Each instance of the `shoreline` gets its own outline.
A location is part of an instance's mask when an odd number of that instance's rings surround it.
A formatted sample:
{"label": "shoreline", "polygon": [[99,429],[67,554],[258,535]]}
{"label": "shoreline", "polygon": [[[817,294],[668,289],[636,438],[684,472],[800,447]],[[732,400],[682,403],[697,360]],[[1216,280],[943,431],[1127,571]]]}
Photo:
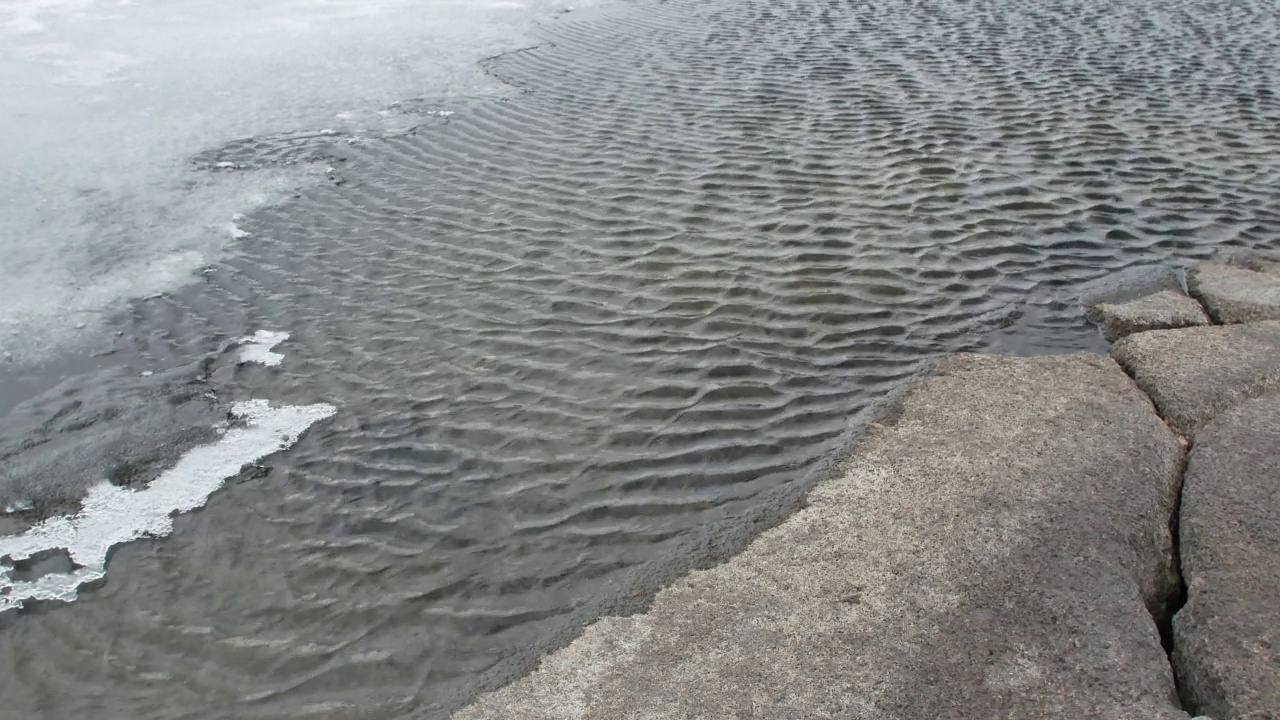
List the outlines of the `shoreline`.
{"label": "shoreline", "polygon": [[[1252,591],[1238,568],[1241,538],[1230,529],[1233,497],[1215,491],[1224,484],[1259,500],[1254,522],[1280,517],[1260,484],[1280,467],[1268,438],[1280,433],[1280,274],[1273,262],[1242,268],[1201,263],[1190,271],[1188,296],[1167,290],[1090,308],[1115,343],[1109,356],[1062,355],[1027,358],[964,354],[946,357],[869,428],[834,477],[814,486],[797,511],[721,565],[694,571],[659,592],[644,612],[601,617],[567,646],[542,658],[533,673],[477,700],[454,718],[898,717],[1089,716],[1189,718],[1191,713],[1226,718],[1280,710],[1280,667],[1264,652],[1242,653],[1275,615],[1274,588]],[[1246,596],[1247,613],[1232,603]]]}
{"label": "shoreline", "polygon": [[[951,8],[672,2],[549,22],[543,46],[485,62],[483,70],[511,80],[510,97],[455,106],[434,96],[349,110],[390,110],[390,123],[421,125],[402,137],[333,137],[347,162],[299,194],[236,218],[219,213],[213,231],[244,237],[194,284],[123,310],[126,351],[146,359],[118,387],[60,387],[9,438],[58,414],[53,442],[90,450],[117,425],[135,429],[133,406],[173,430],[222,422],[226,407],[167,423],[170,402],[202,389],[183,365],[224,358],[218,343],[265,328],[295,333],[280,368],[247,367],[213,383],[220,399],[330,400],[340,412],[293,447],[228,483],[162,541],[136,541],[113,554],[109,579],[79,601],[0,619],[10,670],[4,691],[17,714],[79,716],[92,698],[121,716],[188,712],[193,698],[213,715],[446,715],[437,703],[534,641],[574,636],[605,607],[645,610],[655,589],[733,556],[760,531],[789,517],[847,447],[850,419],[950,350],[1027,354],[1107,349],[1077,311],[1077,287],[1132,264],[1210,258],[1223,249],[1277,247],[1272,80],[1276,45],[1265,25],[1242,20],[1274,9],[1249,1],[1224,12],[1179,2],[1153,32],[1141,3],[1052,10],[1001,3]],[[259,136],[200,154],[219,183],[238,183],[316,150],[290,134]],[[146,487],[173,459],[146,455],[106,471]],[[97,478],[96,464],[84,463],[50,478]],[[242,106],[216,98],[201,105],[212,119]],[[318,639],[350,641],[331,655],[312,653]],[[93,211],[76,226],[113,212],[108,196]],[[113,262],[112,242],[96,242],[94,256]],[[115,660],[89,664],[63,646]],[[294,59],[292,42],[262,47]],[[253,74],[225,76],[252,90]],[[391,59],[393,42],[367,48]]]}

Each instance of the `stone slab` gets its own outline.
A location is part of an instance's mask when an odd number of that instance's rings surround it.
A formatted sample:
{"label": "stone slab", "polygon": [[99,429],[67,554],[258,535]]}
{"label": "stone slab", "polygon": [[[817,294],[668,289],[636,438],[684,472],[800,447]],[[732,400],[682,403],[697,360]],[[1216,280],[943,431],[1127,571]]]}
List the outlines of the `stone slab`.
{"label": "stone slab", "polygon": [[1251,324],[1152,331],[1124,337],[1114,345],[1111,354],[1134,378],[1139,386],[1152,398],[1161,414],[1174,430],[1189,437],[1194,437],[1198,429],[1231,406],[1280,386],[1280,321]]}
{"label": "stone slab", "polygon": [[1280,260],[1264,259],[1254,259],[1246,264],[1249,269],[1273,276],[1280,276]]}
{"label": "stone slab", "polygon": [[1177,292],[1165,290],[1125,302],[1096,304],[1091,310],[1108,342],[1114,342],[1120,338],[1135,333],[1158,329],[1170,329],[1211,324],[1211,320],[1197,300]]}
{"label": "stone slab", "polygon": [[1223,413],[1201,431],[1189,459],[1180,513],[1182,563],[1188,586],[1188,603],[1174,618],[1175,651],[1173,658],[1183,691],[1198,711],[1224,720],[1280,718],[1280,393],[1251,400]]}
{"label": "stone slab", "polygon": [[1252,322],[1266,320],[1280,320],[1280,276],[1265,272],[1260,272],[1236,266],[1202,263],[1192,268],[1188,274],[1188,291],[1201,302],[1215,321],[1223,324]]}
{"label": "stone slab", "polygon": [[1172,675],[1149,609],[1164,613],[1178,585],[1170,530],[1182,461],[1182,448],[1132,381],[1109,358],[1087,355],[1017,358],[964,355],[941,361],[935,374],[904,397],[898,418],[873,427],[835,477],[813,489],[804,507],[721,566],[693,573],[657,594],[647,614],[601,618],[565,649],[545,657],[532,674],[476,701],[454,718],[653,720],[696,718],[920,718],[1188,718],[1179,708]]}

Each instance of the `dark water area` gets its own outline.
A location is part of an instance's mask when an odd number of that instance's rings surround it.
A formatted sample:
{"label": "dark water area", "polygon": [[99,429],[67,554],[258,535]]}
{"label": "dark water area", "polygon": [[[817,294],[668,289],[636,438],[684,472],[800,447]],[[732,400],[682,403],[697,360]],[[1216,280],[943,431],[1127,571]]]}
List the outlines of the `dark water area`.
{"label": "dark water area", "polygon": [[[642,597],[668,568],[715,556],[782,512],[840,456],[863,410],[902,386],[939,354],[965,349],[1029,353],[1106,349],[1075,302],[1084,288],[1113,272],[1280,247],[1280,12],[1272,2],[765,1],[670,1],[549,22],[541,46],[491,59],[486,68],[519,93],[452,105],[406,133],[381,138],[303,133],[216,148],[198,160],[212,173],[299,158],[332,166],[327,183],[246,219],[238,252],[180,292],[138,302],[116,321],[116,351],[10,411],[33,434],[104,427],[78,418],[181,424],[217,415],[228,398],[333,404],[338,411],[260,469],[234,479],[200,511],[178,518],[172,536],[117,548],[106,579],[69,604],[42,604],[0,620],[0,716],[18,718],[438,718],[475,688],[520,670],[519,651],[547,647],[616,598]],[[280,367],[226,363],[229,342],[263,328],[288,332]],[[175,396],[161,417],[144,411]]]}

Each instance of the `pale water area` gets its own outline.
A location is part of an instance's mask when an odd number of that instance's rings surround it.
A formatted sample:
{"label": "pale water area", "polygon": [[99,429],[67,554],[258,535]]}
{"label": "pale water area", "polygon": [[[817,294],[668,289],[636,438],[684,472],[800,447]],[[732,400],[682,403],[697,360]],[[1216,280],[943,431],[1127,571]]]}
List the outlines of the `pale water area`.
{"label": "pale water area", "polygon": [[[120,301],[147,296],[181,285],[241,236],[235,217],[284,198],[301,186],[324,180],[322,168],[279,164],[232,176],[195,172],[190,159],[202,150],[231,140],[283,133],[381,132],[413,126],[435,100],[443,111],[452,99],[498,94],[505,90],[476,64],[486,56],[529,45],[532,24],[568,8],[566,0],[302,0],[208,2],[204,0],[6,0],[0,4],[0,248],[0,286],[6,290],[0,309],[0,352],[15,362],[37,362],[65,345],[93,345],[104,311],[116,310]],[[410,114],[392,105],[410,99],[424,99]]]}
{"label": "pale water area", "polygon": [[644,0],[564,13],[555,5],[402,3],[59,3],[3,5],[0,81],[25,99],[0,98],[4,173],[5,319],[12,356],[0,369],[0,718],[433,718],[518,673],[600,613],[632,611],[679,572],[720,559],[789,510],[840,458],[875,403],[903,387],[941,353],[967,349],[1030,353],[1107,349],[1078,307],[1081,294],[1170,282],[1160,269],[1237,253],[1280,252],[1280,12],[1272,2],[964,0]]}

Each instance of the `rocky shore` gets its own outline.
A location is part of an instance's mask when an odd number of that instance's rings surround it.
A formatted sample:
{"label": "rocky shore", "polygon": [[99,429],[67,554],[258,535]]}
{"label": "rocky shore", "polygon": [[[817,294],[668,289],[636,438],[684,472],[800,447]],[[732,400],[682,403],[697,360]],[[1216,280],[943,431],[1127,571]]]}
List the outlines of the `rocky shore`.
{"label": "rocky shore", "polygon": [[812,490],[803,508],[722,565],[693,573],[658,593],[646,614],[601,618],[530,674],[455,714],[456,719],[879,718],[1280,718],[1280,264],[1256,262],[1248,266],[1198,265],[1181,287],[1090,308],[1113,346],[1109,357],[1087,354],[1025,358],[983,355],[949,356],[870,428],[835,477]]}

